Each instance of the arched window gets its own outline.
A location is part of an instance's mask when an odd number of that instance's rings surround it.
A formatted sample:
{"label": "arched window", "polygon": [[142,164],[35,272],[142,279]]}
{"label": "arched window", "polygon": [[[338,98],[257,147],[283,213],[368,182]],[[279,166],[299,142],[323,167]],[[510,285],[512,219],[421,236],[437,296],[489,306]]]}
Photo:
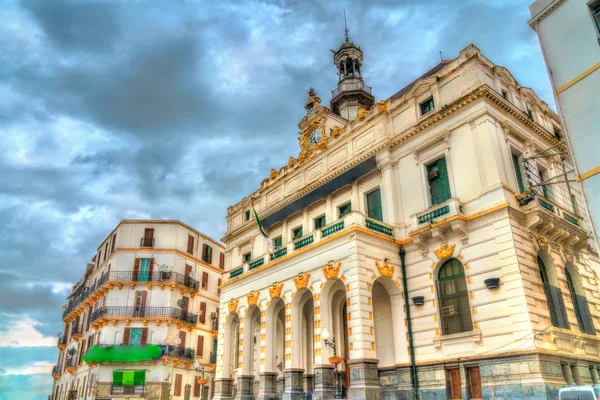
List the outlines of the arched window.
{"label": "arched window", "polygon": [[[570,294],[579,328],[581,332],[595,335],[595,328],[592,321],[587,300],[582,290],[580,282],[577,282],[580,290],[577,290],[574,284],[574,281],[570,273],[568,268],[565,268],[565,272],[567,280],[568,287]],[[576,280],[577,276],[575,276]]]}
{"label": "arched window", "polygon": [[562,292],[560,288],[551,284],[546,266],[542,259],[538,254],[537,260],[541,278],[544,287],[544,291],[546,296],[548,309],[550,314],[552,324],[558,327],[569,328],[569,324],[563,299]]}
{"label": "arched window", "polygon": [[442,331],[444,335],[462,332],[471,331],[473,328],[467,288],[463,265],[458,259],[453,258],[445,262],[441,267],[438,274],[438,290],[440,306]]}

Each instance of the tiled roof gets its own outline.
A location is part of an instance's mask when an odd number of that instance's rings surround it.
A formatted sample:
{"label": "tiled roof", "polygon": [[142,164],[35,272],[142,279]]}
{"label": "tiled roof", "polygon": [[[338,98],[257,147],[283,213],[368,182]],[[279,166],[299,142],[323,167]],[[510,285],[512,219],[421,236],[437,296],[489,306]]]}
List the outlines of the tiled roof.
{"label": "tiled roof", "polygon": [[412,89],[415,84],[420,80],[428,77],[434,74],[439,71],[451,62],[453,60],[443,60],[438,64],[424,74],[419,77],[396,93],[391,96],[390,100],[395,100],[403,95]]}

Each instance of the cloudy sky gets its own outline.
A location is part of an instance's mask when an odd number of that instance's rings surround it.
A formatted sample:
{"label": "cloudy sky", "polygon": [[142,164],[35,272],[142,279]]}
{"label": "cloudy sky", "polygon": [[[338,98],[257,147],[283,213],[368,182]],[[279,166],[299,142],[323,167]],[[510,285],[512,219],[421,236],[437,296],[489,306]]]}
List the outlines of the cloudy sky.
{"label": "cloudy sky", "polygon": [[529,0],[365,1],[214,1],[206,2],[160,1],[92,2],[45,0],[24,2],[5,0],[0,3],[0,253],[0,399],[39,399],[51,392],[50,367],[56,362],[56,333],[62,330],[61,308],[70,286],[80,277],[100,241],[123,218],[177,218],[218,239],[224,234],[226,208],[257,188],[272,167],[278,168],[298,152],[297,134],[307,90],[313,86],[326,103],[337,80],[330,50],[338,47],[343,39],[343,7],[347,8],[350,37],[365,50],[364,75],[378,100],[389,96],[438,62],[440,49],[445,58],[453,58],[472,41],[494,62],[509,68],[522,85],[531,87],[554,108],[549,82],[535,33],[527,24]]}

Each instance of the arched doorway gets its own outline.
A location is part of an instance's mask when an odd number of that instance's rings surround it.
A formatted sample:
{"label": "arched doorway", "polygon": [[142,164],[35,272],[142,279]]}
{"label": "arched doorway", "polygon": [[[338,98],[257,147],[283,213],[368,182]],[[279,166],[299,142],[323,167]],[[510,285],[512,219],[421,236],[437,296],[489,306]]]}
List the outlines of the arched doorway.
{"label": "arched doorway", "polygon": [[222,377],[228,379],[233,378],[238,367],[239,343],[239,317],[237,313],[229,313],[225,322],[223,349],[223,356]]}
{"label": "arched doorway", "polygon": [[391,279],[384,277],[380,277],[372,284],[372,302],[374,322],[375,344],[375,348],[378,361],[378,368],[393,366],[408,359],[407,345],[403,316],[401,312],[404,304],[400,290]]}
{"label": "arched doorway", "polygon": [[537,256],[537,260],[540,276],[543,286],[552,325],[565,328],[569,328],[569,324],[563,299],[562,292],[559,286],[555,268],[551,257],[546,251],[540,251]]}
{"label": "arched doorway", "polygon": [[595,335],[596,331],[591,316],[584,288],[582,284],[581,279],[576,267],[572,263],[568,262],[565,266],[565,273],[567,280],[567,284],[574,311],[580,332]]}
{"label": "arched doorway", "polygon": [[292,368],[303,370],[303,390],[308,398],[312,398],[313,387],[314,345],[314,302],[312,292],[305,288],[299,290],[295,295],[292,304]]}
{"label": "arched doorway", "polygon": [[247,389],[256,396],[258,389],[255,384],[259,382],[258,376],[260,365],[260,341],[261,319],[261,313],[259,308],[255,305],[249,307],[245,315],[243,340],[242,371],[243,378],[249,386]]}
{"label": "arched doorway", "polygon": [[[324,286],[321,295],[321,323],[322,331],[326,329],[330,333],[330,337],[335,339],[335,346],[337,355],[341,357],[345,361],[337,367],[340,374],[339,378],[342,394],[342,398],[345,398],[347,391],[350,386],[349,362],[349,348],[350,346],[348,334],[347,308],[346,299],[346,287],[340,279],[329,279]],[[335,353],[330,347],[324,347],[323,352],[323,359],[326,360]]]}

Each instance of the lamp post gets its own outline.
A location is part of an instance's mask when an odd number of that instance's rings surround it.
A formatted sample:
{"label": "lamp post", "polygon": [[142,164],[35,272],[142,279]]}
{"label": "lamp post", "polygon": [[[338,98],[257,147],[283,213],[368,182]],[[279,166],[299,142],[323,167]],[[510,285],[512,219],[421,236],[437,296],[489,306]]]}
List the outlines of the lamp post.
{"label": "lamp post", "polygon": [[330,335],[327,329],[325,328],[321,335],[325,345],[333,349],[333,357],[329,357],[329,362],[334,365],[335,376],[336,388],[336,394],[335,399],[341,399],[341,384],[340,380],[339,373],[337,366],[341,361],[341,357],[337,356],[335,344],[335,337],[331,337],[330,341]]}
{"label": "lamp post", "polygon": [[204,371],[204,365],[200,366],[199,360],[195,360],[194,367],[196,371],[201,373],[201,375],[199,378],[197,377],[198,382],[201,386],[200,400],[203,400],[203,386],[209,382],[206,378],[205,380]]}

